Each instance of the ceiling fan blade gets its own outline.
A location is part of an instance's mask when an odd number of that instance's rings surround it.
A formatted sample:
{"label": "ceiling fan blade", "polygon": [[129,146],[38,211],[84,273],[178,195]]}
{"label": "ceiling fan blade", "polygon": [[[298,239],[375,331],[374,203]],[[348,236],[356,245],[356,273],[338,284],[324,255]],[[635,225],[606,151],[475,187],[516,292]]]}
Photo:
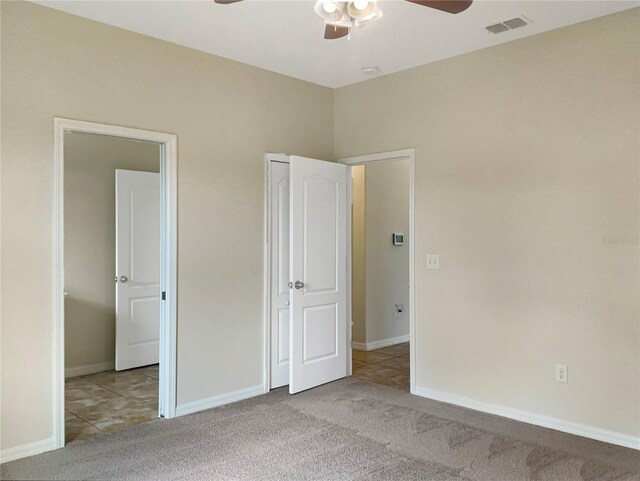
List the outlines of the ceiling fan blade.
{"label": "ceiling fan blade", "polygon": [[243,0],[214,0],[215,3],[219,4],[223,4],[223,5],[235,3]]}
{"label": "ceiling fan blade", "polygon": [[349,34],[349,29],[348,27],[329,25],[331,24],[326,24],[324,38],[327,39],[336,39],[341,38]]}
{"label": "ceiling fan blade", "polygon": [[443,11],[448,13],[455,14],[459,13],[465,10],[471,6],[473,0],[407,0],[409,2]]}

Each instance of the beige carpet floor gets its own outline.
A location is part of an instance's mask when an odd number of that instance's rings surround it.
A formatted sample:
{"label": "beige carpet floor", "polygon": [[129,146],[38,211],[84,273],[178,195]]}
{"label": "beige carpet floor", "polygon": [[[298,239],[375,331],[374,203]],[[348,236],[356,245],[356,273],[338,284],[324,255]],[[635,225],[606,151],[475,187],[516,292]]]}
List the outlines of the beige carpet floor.
{"label": "beige carpet floor", "polygon": [[420,398],[400,390],[351,378],[336,382],[293,396],[281,389],[259,397],[173,420],[159,420],[72,443],[63,449],[1,465],[1,479],[60,480],[90,479],[111,480],[374,480],[509,481],[640,481],[640,452],[553,431]]}

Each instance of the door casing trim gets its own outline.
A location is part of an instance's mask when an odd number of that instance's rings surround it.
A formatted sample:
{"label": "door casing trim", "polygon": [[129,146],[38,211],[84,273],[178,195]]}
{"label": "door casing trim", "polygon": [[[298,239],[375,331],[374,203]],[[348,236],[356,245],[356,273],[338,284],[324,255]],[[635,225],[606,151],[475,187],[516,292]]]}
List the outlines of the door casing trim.
{"label": "door casing trim", "polygon": [[65,422],[64,409],[65,403],[64,314],[64,138],[66,132],[88,133],[156,143],[160,144],[161,204],[161,290],[166,292],[166,301],[161,302],[160,317],[160,364],[159,387],[159,417],[171,418],[176,416],[177,312],[177,136],[172,134],[62,118],[54,118],[54,178],[53,201],[53,306],[54,333],[53,364],[54,395],[53,429],[56,449],[65,446]]}

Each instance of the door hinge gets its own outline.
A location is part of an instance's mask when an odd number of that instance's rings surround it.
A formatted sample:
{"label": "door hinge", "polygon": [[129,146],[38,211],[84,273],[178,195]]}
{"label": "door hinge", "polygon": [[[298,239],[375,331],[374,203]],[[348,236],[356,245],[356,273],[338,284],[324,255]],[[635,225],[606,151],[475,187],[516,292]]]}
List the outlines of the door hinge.
{"label": "door hinge", "polygon": [[161,299],[164,301],[166,301],[166,291],[162,291]]}

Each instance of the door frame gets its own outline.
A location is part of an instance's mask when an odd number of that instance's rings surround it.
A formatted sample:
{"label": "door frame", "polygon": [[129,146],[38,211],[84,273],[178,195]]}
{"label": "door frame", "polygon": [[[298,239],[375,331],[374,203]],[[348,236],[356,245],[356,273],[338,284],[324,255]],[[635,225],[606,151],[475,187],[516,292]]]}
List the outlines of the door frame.
{"label": "door frame", "polygon": [[166,292],[166,299],[160,306],[160,336],[159,417],[171,418],[176,416],[176,368],[177,344],[177,135],[171,134],[55,117],[54,122],[54,178],[53,201],[53,282],[54,358],[53,362],[54,394],[54,435],[56,448],[65,447],[65,386],[64,329],[65,325],[64,294],[64,145],[65,133],[72,132],[96,134],[133,140],[154,142],[160,144],[161,218],[161,290]]}
{"label": "door frame", "polygon": [[[410,298],[409,302],[410,340],[410,393],[415,394],[416,383],[415,380],[416,353],[415,332],[415,148],[404,149],[344,158],[338,162],[351,166],[364,165],[372,163],[383,162],[388,162],[407,159],[409,163],[409,270],[410,275],[409,284],[409,292]],[[351,271],[352,267],[351,258],[351,249],[348,249],[348,273],[349,283],[351,283]],[[349,287],[349,322],[352,323],[351,290]],[[348,349],[351,350],[351,344]]]}
{"label": "door frame", "polygon": [[[363,165],[369,163],[408,159],[410,172],[409,187],[409,245],[410,279],[410,392],[415,395],[415,361],[416,357],[415,340],[415,230],[414,222],[415,214],[415,148],[404,149],[339,159],[338,162],[349,166]],[[270,366],[271,348],[270,329],[271,295],[271,257],[270,252],[271,210],[270,161],[276,161],[289,163],[289,155],[285,154],[267,153],[265,157],[265,193],[264,258],[264,308],[263,321],[264,343],[264,362],[263,389],[266,394],[270,389]],[[347,235],[348,246],[347,253],[347,310],[348,314],[347,325],[349,326],[347,336],[347,375],[352,376],[352,350],[351,346],[352,330],[352,304],[351,281],[352,277],[351,256],[351,207],[347,211],[348,230]],[[352,183],[348,183],[348,201],[352,204],[353,200]]]}

